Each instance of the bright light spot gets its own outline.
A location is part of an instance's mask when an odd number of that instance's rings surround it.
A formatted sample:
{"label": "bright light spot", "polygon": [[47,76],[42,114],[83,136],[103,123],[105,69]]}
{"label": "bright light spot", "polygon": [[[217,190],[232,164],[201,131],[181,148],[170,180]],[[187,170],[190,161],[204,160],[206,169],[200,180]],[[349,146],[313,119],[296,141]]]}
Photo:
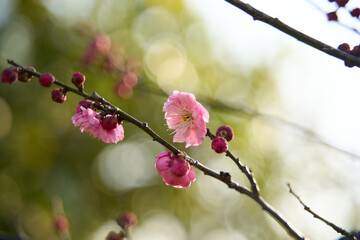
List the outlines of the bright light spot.
{"label": "bright light spot", "polygon": [[153,177],[156,176],[155,163],[155,156],[162,151],[159,145],[149,141],[149,142],[137,140],[136,142],[122,142],[116,145],[107,146],[99,155],[96,162],[97,171],[102,182],[108,189],[115,191],[124,190],[152,184]]}
{"label": "bright light spot", "polygon": [[89,239],[94,240],[104,240],[106,236],[107,236],[109,232],[113,231],[118,232],[120,228],[113,219],[112,221],[108,221],[103,224],[97,229],[95,231],[91,236]]}
{"label": "bright light spot", "polygon": [[152,239],[161,240],[169,240],[167,239],[176,240],[183,240],[187,239],[186,232],[183,226],[180,221],[176,219],[173,215],[169,213],[165,213],[161,212],[162,213],[153,213],[149,216],[142,219],[142,224],[136,226],[133,230],[131,235],[133,239],[142,240],[154,240]]}
{"label": "bright light spot", "polygon": [[81,20],[87,17],[91,14],[91,12],[94,2],[94,0],[60,0],[62,1],[54,0],[42,0],[42,1],[44,5],[53,15],[61,20],[62,23],[75,24],[79,22]]}
{"label": "bright light spot", "polygon": [[202,240],[216,240],[220,239],[233,240],[246,240],[247,238],[239,232],[233,231],[232,230],[219,228],[220,229],[216,229],[210,232],[205,233],[202,238],[199,239]]}
{"label": "bright light spot", "polygon": [[133,30],[135,35],[134,36],[139,45],[145,48],[149,42],[155,40],[153,39],[162,35],[168,35],[176,32],[178,28],[177,22],[172,14],[166,10],[162,8],[158,7],[154,7],[146,10],[141,14],[139,15],[134,24]]}

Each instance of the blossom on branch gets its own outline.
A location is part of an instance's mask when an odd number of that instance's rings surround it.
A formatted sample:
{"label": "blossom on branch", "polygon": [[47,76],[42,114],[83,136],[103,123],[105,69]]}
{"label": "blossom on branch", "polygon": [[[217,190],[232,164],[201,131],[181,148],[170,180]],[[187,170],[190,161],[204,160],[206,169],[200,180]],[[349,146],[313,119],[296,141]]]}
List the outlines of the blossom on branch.
{"label": "blossom on branch", "polygon": [[201,144],[205,137],[207,131],[206,128],[206,124],[209,120],[209,114],[207,110],[198,102],[196,100],[195,96],[191,93],[184,92],[180,92],[175,90],[164,105],[163,110],[165,113],[165,117],[167,124],[169,128],[175,130],[175,134],[173,140],[175,142],[186,142],[186,147],[193,146],[197,146]]}
{"label": "blossom on branch", "polygon": [[172,152],[164,152],[156,156],[157,160],[155,166],[159,174],[167,185],[171,185],[177,188],[188,188],[191,184],[191,182],[195,181],[196,177],[195,173],[188,162],[182,158],[178,157]]}
{"label": "blossom on branch", "polygon": [[90,108],[86,108],[79,105],[76,109],[80,109],[77,114],[72,117],[72,121],[75,126],[79,126],[81,132],[88,132],[94,136],[100,138],[103,142],[108,143],[116,143],[124,139],[124,130],[122,124],[116,124],[111,128],[104,128],[104,125],[101,120],[101,115]]}

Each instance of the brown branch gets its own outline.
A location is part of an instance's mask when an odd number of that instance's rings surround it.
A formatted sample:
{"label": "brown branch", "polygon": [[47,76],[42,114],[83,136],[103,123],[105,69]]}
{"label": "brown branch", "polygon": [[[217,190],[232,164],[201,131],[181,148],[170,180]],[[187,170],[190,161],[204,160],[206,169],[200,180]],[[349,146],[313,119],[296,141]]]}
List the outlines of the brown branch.
{"label": "brown branch", "polygon": [[[262,208],[265,211],[281,225],[288,233],[292,238],[299,240],[308,240],[308,238],[304,237],[302,233],[289,223],[287,219],[283,216],[267,202],[261,198],[257,190],[255,191],[239,185],[235,182],[231,180],[231,175],[226,172],[222,172],[218,173],[206,167],[196,160],[186,155],[185,154],[185,159],[193,166],[201,171],[206,175],[210,176],[226,184],[230,188],[236,190],[236,191],[249,197],[259,204]],[[95,92],[91,95],[77,90],[68,86],[56,79],[55,84],[65,88],[70,91],[83,97],[101,103],[100,109],[106,113],[117,114],[124,120],[137,126],[145,132],[155,141],[159,143],[172,152],[177,155],[182,152],[162,138],[154,131],[150,128],[146,122],[142,122],[113,105]],[[25,68],[11,60],[8,60],[8,63],[18,67],[37,77],[41,75],[40,73],[25,69]],[[251,174],[250,169],[244,166],[237,160],[238,164],[246,170],[247,174]],[[253,179],[254,183],[256,184],[255,179]]]}
{"label": "brown branch", "polygon": [[326,224],[332,228],[337,232],[344,236],[348,237],[348,238],[353,240],[357,240],[357,239],[354,234],[352,234],[348,232],[342,228],[330,222],[319,215],[317,214],[308,207],[301,199],[292,189],[290,184],[287,184],[287,185],[289,189],[289,193],[293,195],[299,202],[304,208],[304,210],[308,212],[313,215],[313,217],[318,219]]}
{"label": "brown branch", "polygon": [[345,52],[332,47],[324,43],[301,32],[289,26],[282,22],[278,18],[274,18],[258,10],[250,5],[243,2],[239,0],[224,0],[227,2],[240,9],[253,17],[254,20],[258,20],[262,22],[266,23],[287,34],[306,44],[327,54],[342,60],[350,61],[354,66],[360,67],[360,58],[354,56]]}

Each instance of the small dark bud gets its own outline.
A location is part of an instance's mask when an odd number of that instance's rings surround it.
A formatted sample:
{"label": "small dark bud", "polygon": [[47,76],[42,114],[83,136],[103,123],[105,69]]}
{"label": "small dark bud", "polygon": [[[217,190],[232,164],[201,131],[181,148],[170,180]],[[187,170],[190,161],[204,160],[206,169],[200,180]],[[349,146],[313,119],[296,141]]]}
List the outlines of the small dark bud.
{"label": "small dark bud", "polygon": [[67,91],[64,89],[54,89],[51,94],[52,94],[52,100],[55,102],[59,103],[63,103],[65,102],[67,97],[66,98]]}
{"label": "small dark bud", "polygon": [[357,57],[360,57],[360,46],[358,46],[360,45],[356,46],[351,50],[351,54]]}
{"label": "small dark bud", "polygon": [[[30,81],[33,77],[33,75],[27,72],[22,69],[20,69],[18,73],[18,80],[21,82],[25,82],[25,83]],[[27,67],[26,69],[30,70],[35,72],[36,70],[32,67]]]}
{"label": "small dark bud", "polygon": [[11,67],[6,69],[1,73],[1,82],[4,83],[12,84],[13,83],[17,80],[18,75],[17,74],[17,68],[15,67]]}
{"label": "small dark bud", "polygon": [[45,87],[50,87],[55,81],[55,77],[50,73],[45,73],[41,75],[39,79],[41,85]]}
{"label": "small dark bud", "polygon": [[87,109],[88,108],[92,108],[94,103],[95,102],[93,102],[89,100],[82,100],[81,102],[80,100],[78,107],[77,105],[76,111],[77,113],[81,112],[81,107],[83,107]]}
{"label": "small dark bud", "polygon": [[118,121],[116,117],[112,115],[108,115],[104,117],[101,122],[102,127],[107,130],[111,130],[117,127],[118,125]]}
{"label": "small dark bud", "polygon": [[72,83],[81,91],[83,91],[84,87],[85,77],[82,73],[78,72],[76,73],[74,73],[72,77]]}
{"label": "small dark bud", "polygon": [[349,1],[350,0],[335,0],[339,7],[344,7]]}
{"label": "small dark bud", "polygon": [[329,21],[337,21],[338,19],[336,12],[336,11],[332,12],[327,13],[328,22]]}
{"label": "small dark bud", "polygon": [[339,45],[338,48],[339,50],[349,53],[351,52],[350,47],[348,43],[343,43]]}
{"label": "small dark bud", "polygon": [[108,235],[107,235],[105,240],[122,240],[124,239],[124,235],[120,232],[121,233],[117,233],[113,231],[111,231],[111,233],[110,231]]}
{"label": "small dark bud", "polygon": [[359,17],[360,15],[360,8],[356,8],[354,9],[349,13],[354,17]]}

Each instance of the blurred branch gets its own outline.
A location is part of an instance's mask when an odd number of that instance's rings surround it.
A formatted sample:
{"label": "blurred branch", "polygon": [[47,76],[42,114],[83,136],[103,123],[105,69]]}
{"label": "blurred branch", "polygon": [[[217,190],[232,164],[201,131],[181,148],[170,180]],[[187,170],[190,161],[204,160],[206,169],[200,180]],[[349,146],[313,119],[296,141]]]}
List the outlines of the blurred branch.
{"label": "blurred branch", "polygon": [[289,193],[293,195],[299,201],[301,205],[303,205],[305,211],[306,211],[313,215],[313,217],[318,219],[326,224],[332,228],[337,232],[344,236],[348,237],[348,238],[353,240],[357,240],[357,239],[354,234],[351,234],[345,230],[330,222],[325,219],[317,214],[308,207],[301,199],[292,189],[290,184],[287,184],[289,189]]}
{"label": "blurred branch", "polygon": [[[182,155],[187,162],[201,171],[206,175],[210,176],[226,184],[230,188],[236,190],[236,191],[249,197],[259,204],[262,208],[265,211],[281,225],[288,233],[292,238],[299,240],[308,240],[308,238],[304,237],[302,233],[298,230],[282,215],[259,195],[256,182],[249,168],[240,164],[238,160],[230,154],[226,154],[237,162],[238,166],[242,169],[246,170],[248,178],[251,177],[250,182],[252,186],[252,190],[238,184],[231,180],[231,174],[222,171],[218,173],[206,167],[196,160],[188,156],[162,138],[150,128],[146,122],[142,122],[113,105],[95,92],[90,95],[72,88],[61,82],[56,79],[55,84],[60,86],[83,97],[98,102],[102,105],[98,108],[108,114],[118,114],[124,120],[137,126],[149,135],[152,139],[177,155]],[[26,71],[26,69],[13,61],[8,60],[9,64],[16,66]],[[38,77],[42,74],[27,69],[27,72],[37,77]],[[256,184],[255,190],[253,184]]]}
{"label": "blurred branch", "polygon": [[243,2],[239,0],[224,0],[227,2],[240,9],[253,17],[254,20],[258,20],[268,24],[285,33],[310,46],[321,51],[339,59],[346,61],[351,61],[355,66],[360,67],[360,58],[354,56],[345,52],[332,47],[324,43],[301,32],[289,26],[282,22],[278,18],[274,18],[258,10],[250,5]]}

